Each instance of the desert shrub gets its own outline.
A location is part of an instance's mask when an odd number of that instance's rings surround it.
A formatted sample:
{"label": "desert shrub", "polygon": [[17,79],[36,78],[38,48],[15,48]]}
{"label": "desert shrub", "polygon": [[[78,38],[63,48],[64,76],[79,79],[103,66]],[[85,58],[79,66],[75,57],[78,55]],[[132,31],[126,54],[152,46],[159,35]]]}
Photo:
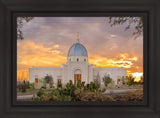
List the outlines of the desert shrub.
{"label": "desert shrub", "polygon": [[26,83],[24,79],[23,84],[21,84],[22,90],[22,92],[26,92]]}
{"label": "desert shrub", "polygon": [[137,90],[133,92],[126,92],[126,93],[121,95],[119,94],[114,95],[113,98],[114,100],[119,101],[142,101],[143,99],[143,90]]}
{"label": "desert shrub", "polygon": [[38,97],[43,96],[41,95],[45,93],[44,92],[42,88],[39,88],[41,89],[37,92],[37,96],[40,96]]}
{"label": "desert shrub", "polygon": [[104,95],[102,91],[94,91],[96,92],[90,91],[84,91],[82,87],[82,89],[78,88],[78,90],[77,88],[75,92],[76,98],[78,101],[113,101],[113,98],[109,96]]}
{"label": "desert shrub", "polygon": [[26,89],[24,85],[22,85],[22,92],[26,92]]}
{"label": "desert shrub", "polygon": [[112,88],[116,86],[115,83],[116,82],[112,80],[111,83],[110,82],[107,86],[107,88]]}
{"label": "desert shrub", "polygon": [[62,88],[62,84],[60,83],[58,83],[58,87],[61,88]]}
{"label": "desert shrub", "polygon": [[121,79],[123,85],[126,84],[126,77],[123,76]]}
{"label": "desert shrub", "polygon": [[72,97],[70,96],[65,96],[63,101],[71,101],[72,99]]}
{"label": "desert shrub", "polygon": [[126,77],[127,83],[127,85],[131,86],[129,85],[134,85],[135,84],[134,80],[136,79],[130,74],[130,75]]}
{"label": "desert shrub", "polygon": [[143,84],[143,76],[141,76],[141,78],[139,82],[141,84]]}
{"label": "desert shrub", "polygon": [[50,84],[50,88],[54,88],[53,84],[55,83],[51,82]]}
{"label": "desert shrub", "polygon": [[26,89],[29,88],[28,82],[25,82],[25,79],[23,82],[18,84],[17,87],[20,93],[21,92],[26,92]]}
{"label": "desert shrub", "polygon": [[104,76],[103,79],[103,81],[106,87],[109,83],[113,82],[112,81],[112,77],[111,79],[109,76]]}
{"label": "desert shrub", "polygon": [[[37,95],[40,99],[38,100],[42,101],[96,101],[96,100],[100,101],[109,100],[109,98],[104,95],[103,96],[103,92],[105,91],[105,89],[101,89],[96,85],[92,82],[89,84],[85,85],[85,82],[80,83],[80,82],[81,81],[77,82],[77,85],[73,84],[74,83],[70,80],[66,85],[64,88],[60,88],[46,89],[41,88],[37,93]],[[36,101],[37,99],[33,98],[35,99],[32,99]]]}
{"label": "desert shrub", "polygon": [[35,101],[40,101],[40,97],[37,96],[36,98],[34,93],[32,100]]}
{"label": "desert shrub", "polygon": [[18,84],[17,87],[20,93],[22,90],[22,84]]}
{"label": "desert shrub", "polygon": [[46,89],[46,85],[44,86],[42,86],[41,89]]}
{"label": "desert shrub", "polygon": [[44,82],[44,78],[40,78],[39,80],[38,78],[38,83],[43,83]]}
{"label": "desert shrub", "polygon": [[58,88],[44,89],[42,88],[38,91],[37,96],[38,97],[33,97],[33,100],[36,101],[142,101],[143,99],[143,90],[139,90],[132,92],[127,92],[124,94],[115,94],[117,95],[112,94],[112,96],[108,95],[104,95],[103,92],[107,91],[104,89],[97,88],[97,86],[92,82],[89,84],[85,85],[85,83],[83,82],[80,84],[76,85],[70,80],[66,85],[64,88]]}
{"label": "desert shrub", "polygon": [[30,88],[30,84],[28,80],[25,84],[26,89],[29,89]]}
{"label": "desert shrub", "polygon": [[35,88],[35,84],[34,83],[30,83],[30,88],[34,89]]}
{"label": "desert shrub", "polygon": [[99,90],[99,86],[92,82],[91,83],[87,85],[87,90],[92,91],[90,92],[98,91]]}

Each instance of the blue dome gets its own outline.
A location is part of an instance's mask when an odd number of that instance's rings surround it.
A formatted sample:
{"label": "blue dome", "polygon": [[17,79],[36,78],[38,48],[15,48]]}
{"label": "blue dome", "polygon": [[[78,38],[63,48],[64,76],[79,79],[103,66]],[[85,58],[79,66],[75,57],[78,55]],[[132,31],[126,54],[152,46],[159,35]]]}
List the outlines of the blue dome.
{"label": "blue dome", "polygon": [[70,48],[68,52],[68,57],[73,56],[84,56],[88,57],[87,51],[85,47],[81,44],[80,43],[77,43],[73,44]]}

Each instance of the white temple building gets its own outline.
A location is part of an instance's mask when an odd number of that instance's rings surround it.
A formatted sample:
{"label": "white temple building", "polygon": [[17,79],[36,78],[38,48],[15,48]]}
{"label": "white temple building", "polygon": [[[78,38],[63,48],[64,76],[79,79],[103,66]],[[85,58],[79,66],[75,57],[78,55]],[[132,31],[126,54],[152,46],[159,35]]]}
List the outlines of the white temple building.
{"label": "white temple building", "polygon": [[72,80],[75,85],[77,82],[77,80],[83,81],[87,84],[91,82],[95,82],[99,81],[102,86],[103,82],[103,78],[104,76],[108,76],[116,83],[114,84],[119,84],[121,83],[121,79],[122,77],[126,77],[127,71],[126,69],[119,67],[94,67],[93,64],[88,63],[88,54],[86,48],[80,43],[79,38],[79,33],[77,33],[77,41],[69,48],[68,53],[67,62],[60,67],[35,67],[29,68],[29,82],[33,83],[34,82],[38,84],[43,77],[44,79],[46,75],[50,76],[52,79],[54,86],[56,86],[60,83],[61,83],[63,87],[70,80]]}

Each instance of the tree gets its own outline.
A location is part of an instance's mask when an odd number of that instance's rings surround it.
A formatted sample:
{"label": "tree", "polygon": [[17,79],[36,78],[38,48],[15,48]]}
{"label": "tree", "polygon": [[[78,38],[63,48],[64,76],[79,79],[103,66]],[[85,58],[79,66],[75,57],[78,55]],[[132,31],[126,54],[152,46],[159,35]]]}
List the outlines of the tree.
{"label": "tree", "polygon": [[44,79],[45,79],[46,84],[47,83],[49,83],[53,82],[52,76],[50,76],[47,74]]}
{"label": "tree", "polygon": [[103,79],[103,81],[106,87],[109,83],[113,82],[112,81],[112,77],[111,79],[109,76],[104,76]]}
{"label": "tree", "polygon": [[130,29],[131,25],[134,24],[135,24],[135,32],[134,30],[133,35],[135,35],[135,39],[137,39],[143,32],[143,18],[141,17],[109,17],[109,22],[112,28],[112,26],[120,25],[123,25],[124,23],[128,23],[128,24],[125,29],[126,30]]}
{"label": "tree", "polygon": [[22,92],[26,92],[26,83],[24,79],[22,86]]}
{"label": "tree", "polygon": [[139,83],[143,83],[143,75],[139,78],[141,78],[139,82]]}
{"label": "tree", "polygon": [[101,84],[101,80],[100,77],[99,72],[98,71],[96,78],[98,87],[99,85],[99,88]]}
{"label": "tree", "polygon": [[126,77],[127,83],[129,86],[135,84],[134,79],[135,81],[135,76],[134,78],[132,74],[130,74],[130,75]]}
{"label": "tree", "polygon": [[50,76],[47,74],[44,79],[44,87],[46,87],[46,83],[50,85],[51,88],[53,85],[53,81],[52,76]]}
{"label": "tree", "polygon": [[23,34],[22,29],[24,22],[24,21],[28,22],[32,20],[34,17],[18,17],[17,20],[17,39],[23,40],[24,38]]}

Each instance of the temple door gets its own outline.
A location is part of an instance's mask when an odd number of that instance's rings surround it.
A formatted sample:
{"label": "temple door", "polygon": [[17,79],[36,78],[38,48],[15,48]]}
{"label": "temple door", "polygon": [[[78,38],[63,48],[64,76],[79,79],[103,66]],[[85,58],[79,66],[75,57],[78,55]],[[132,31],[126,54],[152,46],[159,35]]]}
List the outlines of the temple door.
{"label": "temple door", "polygon": [[77,84],[77,80],[80,80],[80,85],[81,83],[81,74],[74,74],[74,84]]}

